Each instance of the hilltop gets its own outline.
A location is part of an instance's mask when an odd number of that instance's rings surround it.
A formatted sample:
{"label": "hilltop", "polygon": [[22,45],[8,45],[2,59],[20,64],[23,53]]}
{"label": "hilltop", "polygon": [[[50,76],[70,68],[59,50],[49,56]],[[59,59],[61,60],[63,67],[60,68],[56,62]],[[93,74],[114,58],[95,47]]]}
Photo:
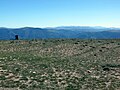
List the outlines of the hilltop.
{"label": "hilltop", "polygon": [[[0,84],[1,90],[14,90],[26,90],[120,90],[120,41],[119,39],[103,40],[94,40],[90,39],[86,40],[76,39],[42,39],[40,40],[19,40],[15,41],[15,40],[0,41]],[[9,89],[4,89],[7,88]]]}

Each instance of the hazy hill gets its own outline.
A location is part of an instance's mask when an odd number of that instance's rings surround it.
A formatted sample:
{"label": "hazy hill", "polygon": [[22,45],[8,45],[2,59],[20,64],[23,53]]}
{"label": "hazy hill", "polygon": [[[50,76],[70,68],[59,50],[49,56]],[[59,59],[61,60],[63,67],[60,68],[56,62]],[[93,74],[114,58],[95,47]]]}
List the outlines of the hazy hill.
{"label": "hazy hill", "polygon": [[112,28],[96,27],[80,26],[62,26],[64,27],[48,28],[35,28],[31,27],[17,28],[11,29],[13,28],[0,28],[0,38],[1,40],[5,40],[14,39],[15,34],[16,35],[20,35],[18,36],[22,39],[32,39],[37,38],[35,39],[44,38],[97,38],[95,39],[102,38],[100,39],[105,38],[120,38],[120,29],[118,28]]}

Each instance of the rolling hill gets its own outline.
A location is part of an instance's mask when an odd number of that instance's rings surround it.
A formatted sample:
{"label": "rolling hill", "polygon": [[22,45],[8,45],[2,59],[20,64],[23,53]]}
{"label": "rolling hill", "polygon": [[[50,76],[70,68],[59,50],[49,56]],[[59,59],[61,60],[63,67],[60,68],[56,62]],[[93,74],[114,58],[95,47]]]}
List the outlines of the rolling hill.
{"label": "rolling hill", "polygon": [[64,27],[48,28],[35,28],[31,27],[17,28],[0,28],[0,40],[7,40],[14,39],[15,35],[19,35],[20,39],[39,39],[43,38],[41,39],[54,38],[81,38],[86,39],[86,38],[90,39],[88,38],[92,39],[90,38],[97,39],[109,39],[120,38],[120,29],[118,28],[111,28],[97,27],[81,26],[62,26]]}

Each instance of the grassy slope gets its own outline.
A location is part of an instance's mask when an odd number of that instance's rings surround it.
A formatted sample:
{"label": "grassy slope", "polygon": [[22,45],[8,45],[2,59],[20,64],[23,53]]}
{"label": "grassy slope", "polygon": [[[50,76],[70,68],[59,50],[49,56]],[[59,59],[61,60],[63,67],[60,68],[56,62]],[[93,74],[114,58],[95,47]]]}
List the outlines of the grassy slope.
{"label": "grassy slope", "polygon": [[90,89],[91,90],[99,90],[97,89],[104,90],[115,90],[120,89],[120,40],[90,40],[70,39],[51,39],[47,40],[40,40],[8,41],[0,41],[0,87],[3,88],[19,88],[23,90],[35,90],[35,88],[39,90],[42,89],[42,90],[46,89],[53,90],[53,89],[58,90],[80,90],[78,89],[86,90]]}

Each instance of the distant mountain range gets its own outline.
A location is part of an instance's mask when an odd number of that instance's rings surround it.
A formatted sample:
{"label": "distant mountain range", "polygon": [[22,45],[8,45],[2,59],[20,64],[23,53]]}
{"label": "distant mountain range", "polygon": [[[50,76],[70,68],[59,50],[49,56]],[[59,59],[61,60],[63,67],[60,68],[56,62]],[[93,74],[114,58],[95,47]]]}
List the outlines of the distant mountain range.
{"label": "distant mountain range", "polygon": [[15,35],[18,35],[20,39],[39,39],[43,38],[41,39],[54,38],[75,38],[90,39],[111,39],[120,38],[120,28],[113,28],[97,27],[81,26],[62,26],[64,27],[60,27],[50,28],[52,27],[44,28],[35,28],[31,27],[17,28],[2,28],[1,26],[0,31],[0,40],[10,40],[15,38]]}

